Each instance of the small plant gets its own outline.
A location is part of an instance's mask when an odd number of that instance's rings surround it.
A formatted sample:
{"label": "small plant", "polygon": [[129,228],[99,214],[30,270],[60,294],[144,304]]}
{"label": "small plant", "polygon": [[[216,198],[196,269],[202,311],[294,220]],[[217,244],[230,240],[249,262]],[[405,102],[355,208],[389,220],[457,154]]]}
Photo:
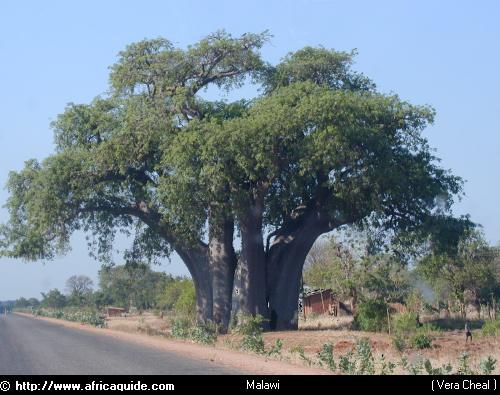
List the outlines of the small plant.
{"label": "small plant", "polygon": [[426,359],[424,363],[424,368],[428,375],[448,375],[452,372],[452,368],[451,364],[445,364],[441,366],[443,367],[434,368],[431,363],[429,359]]}
{"label": "small plant", "polygon": [[410,344],[412,348],[421,349],[431,348],[432,344],[432,341],[429,335],[423,332],[419,332],[411,337],[410,340]]}
{"label": "small plant", "polygon": [[471,369],[470,365],[470,361],[469,363],[470,355],[466,352],[464,352],[460,354],[458,362],[458,367],[457,374],[460,375],[473,375],[476,373]]}
{"label": "small plant", "polygon": [[309,366],[313,365],[313,361],[308,357],[305,354],[305,352],[303,348],[301,348],[298,353],[301,360],[308,366]]}
{"label": "small plant", "polygon": [[380,357],[379,361],[380,369],[380,375],[386,375],[393,374],[395,367],[396,369],[396,365],[392,362],[388,362],[385,357],[383,353]]}
{"label": "small plant", "polygon": [[496,364],[497,360],[491,356],[488,356],[488,357],[480,362],[480,367],[481,373],[485,375],[489,375],[492,374],[495,369]]}
{"label": "small plant", "polygon": [[404,370],[408,370],[409,362],[407,356],[402,356],[400,361],[399,364]]}
{"label": "small plant", "polygon": [[217,340],[217,331],[215,325],[210,323],[203,325],[199,325],[192,327],[189,333],[189,337],[193,340],[198,343],[210,345],[214,344]]}
{"label": "small plant", "polygon": [[409,362],[406,356],[401,357],[400,365],[401,367],[412,375],[417,375],[421,374],[424,368],[424,364],[421,358],[416,359],[418,360],[413,364]]}
{"label": "small plant", "polygon": [[317,357],[320,362],[320,364],[325,364],[331,372],[336,370],[336,365],[333,354],[333,347],[332,343],[328,342],[328,343],[323,344],[322,349],[317,353]]}
{"label": "small plant", "polygon": [[264,353],[265,351],[264,343],[262,335],[262,324],[264,320],[262,316],[258,315],[254,316],[244,316],[239,320],[239,324],[237,328],[238,333],[243,334],[243,339],[241,344],[241,348],[245,350],[254,352],[260,354]]}
{"label": "small plant", "polygon": [[392,340],[394,346],[397,351],[402,352],[406,349],[407,345],[406,346],[406,341],[404,337],[402,335],[398,334],[399,335],[394,336]]}
{"label": "small plant", "polygon": [[422,372],[424,368],[424,364],[421,358],[419,358],[414,364],[410,364],[409,366],[409,370],[410,374],[415,375],[420,375]]}
{"label": "small plant", "polygon": [[374,360],[370,343],[369,339],[365,338],[357,340],[356,347],[356,354],[359,362],[359,366],[357,368],[357,374],[367,374],[372,375],[375,373]]}
{"label": "small plant", "polygon": [[171,333],[172,337],[176,338],[185,339],[189,337],[191,324],[190,320],[185,318],[177,318],[172,320],[171,329]]}
{"label": "small plant", "polygon": [[356,363],[353,359],[353,353],[354,352],[350,351],[346,354],[339,357],[339,368],[342,373],[349,374],[355,374],[356,370]]}
{"label": "small plant", "polygon": [[305,351],[302,345],[296,345],[289,351],[292,353],[297,353],[302,361],[309,366],[310,366],[314,363],[313,362],[310,358],[305,355]]}
{"label": "small plant", "polygon": [[282,340],[278,338],[275,343],[275,344],[270,347],[270,349],[265,353],[269,356],[271,356],[275,355],[280,356],[281,354],[282,349],[283,345]]}

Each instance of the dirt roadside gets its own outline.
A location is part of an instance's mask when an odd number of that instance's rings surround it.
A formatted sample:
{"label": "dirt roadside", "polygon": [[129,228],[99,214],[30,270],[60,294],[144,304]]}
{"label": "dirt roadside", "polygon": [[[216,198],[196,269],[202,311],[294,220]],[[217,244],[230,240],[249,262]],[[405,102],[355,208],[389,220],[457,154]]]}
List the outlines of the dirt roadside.
{"label": "dirt roadside", "polygon": [[86,331],[153,348],[182,354],[183,356],[214,363],[220,365],[237,369],[250,374],[263,375],[312,375],[319,374],[324,375],[330,373],[322,369],[304,367],[281,361],[274,360],[259,356],[233,350],[221,349],[216,347],[199,345],[179,340],[168,339],[136,333],[127,333],[111,329],[96,328],[88,325],[46,317],[36,317],[32,315],[23,313],[13,313],[34,319],[45,321],[70,328]]}

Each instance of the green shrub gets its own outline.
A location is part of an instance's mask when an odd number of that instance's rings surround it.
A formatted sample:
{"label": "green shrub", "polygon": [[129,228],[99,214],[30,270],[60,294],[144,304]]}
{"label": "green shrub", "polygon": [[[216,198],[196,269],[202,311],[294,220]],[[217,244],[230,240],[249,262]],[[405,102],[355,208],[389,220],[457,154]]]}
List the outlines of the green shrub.
{"label": "green shrub", "polygon": [[432,344],[432,341],[429,335],[423,332],[418,332],[410,338],[410,346],[413,348],[420,349],[431,348]]}
{"label": "green shrub", "polygon": [[396,364],[392,362],[386,360],[384,355],[383,353],[380,357],[379,361],[380,371],[380,375],[384,375],[393,374]]}
{"label": "green shrub", "polygon": [[367,374],[371,375],[375,374],[374,360],[370,343],[369,339],[365,338],[357,340],[356,347],[356,355],[359,363],[357,367],[357,374]]}
{"label": "green shrub", "polygon": [[328,342],[324,344],[323,344],[322,348],[317,354],[317,356],[321,364],[325,364],[328,368],[329,370],[334,371],[336,370],[336,365],[333,354],[333,344],[329,342]]}
{"label": "green shrub", "polygon": [[426,359],[424,363],[424,368],[428,375],[448,375],[452,372],[452,368],[451,364],[445,364],[440,367],[436,368],[432,366],[432,364],[429,359]]}
{"label": "green shrub", "polygon": [[42,316],[52,318],[60,319],[92,325],[98,327],[105,327],[106,323],[105,319],[99,315],[96,311],[74,310],[69,309],[67,310],[38,309],[33,313],[38,316]]}
{"label": "green shrub", "polygon": [[489,320],[485,322],[481,329],[481,335],[486,336],[495,337],[500,335],[500,319],[497,318],[496,320]]}
{"label": "green shrub", "polygon": [[366,300],[358,305],[353,324],[356,329],[375,332],[387,330],[387,306],[385,302],[377,300]]}
{"label": "green shrub", "polygon": [[192,281],[188,281],[186,280],[183,285],[180,295],[174,305],[174,310],[178,313],[186,315],[194,318],[196,311],[196,296],[195,289],[194,285]]}
{"label": "green shrub", "polygon": [[356,370],[356,362],[353,358],[353,353],[354,352],[350,351],[348,353],[341,356],[340,355],[339,362],[339,368],[342,373],[347,374],[355,374]]}
{"label": "green shrub", "polygon": [[402,335],[398,334],[394,336],[392,340],[394,346],[397,351],[402,352],[406,349],[407,346],[405,338]]}
{"label": "green shrub", "polygon": [[475,373],[470,366],[470,355],[466,352],[464,352],[460,354],[458,364],[457,374],[460,375],[474,375]]}
{"label": "green shrub", "polygon": [[424,368],[424,364],[420,357],[418,358],[414,364],[410,363],[409,362],[407,357],[403,356],[401,359],[400,363],[399,363],[401,367],[407,371],[412,375],[417,375],[421,374]]}
{"label": "green shrub", "polygon": [[404,335],[416,332],[418,328],[417,321],[418,323],[418,317],[417,313],[411,312],[405,312],[397,314],[393,317],[392,323],[394,332],[398,334],[402,334]]}
{"label": "green shrub", "polygon": [[179,314],[187,315],[191,317],[194,317],[196,310],[196,298],[194,285],[192,279],[183,278],[179,278],[168,283],[165,288],[156,298],[156,304],[161,310],[174,311]]}
{"label": "green shrub", "polygon": [[180,317],[182,318],[176,318],[171,321],[171,333],[172,337],[184,339],[188,338],[190,334],[190,329],[192,325],[192,321],[189,319],[185,317]]}
{"label": "green shrub", "polygon": [[191,328],[189,332],[189,337],[193,340],[198,343],[205,344],[214,344],[217,340],[217,331],[215,325],[211,324],[206,324],[204,325],[198,325]]}
{"label": "green shrub", "polygon": [[275,344],[270,347],[270,349],[265,353],[269,356],[277,355],[281,355],[283,344],[282,340],[278,338],[275,343]]}
{"label": "green shrub", "polygon": [[482,374],[488,375],[492,374],[495,369],[496,364],[497,360],[491,356],[488,356],[488,357],[480,362],[480,369]]}
{"label": "green shrub", "polygon": [[303,346],[301,345],[296,345],[290,349],[290,351],[292,354],[297,353],[302,361],[309,366],[310,366],[314,363],[310,358],[305,355],[305,351]]}
{"label": "green shrub", "polygon": [[240,316],[238,321],[237,332],[243,335],[243,339],[241,344],[241,348],[245,350],[255,352],[260,354],[265,352],[263,337],[262,336],[263,329],[262,328],[262,324],[264,321],[263,317],[259,315],[253,316],[249,315],[247,316]]}

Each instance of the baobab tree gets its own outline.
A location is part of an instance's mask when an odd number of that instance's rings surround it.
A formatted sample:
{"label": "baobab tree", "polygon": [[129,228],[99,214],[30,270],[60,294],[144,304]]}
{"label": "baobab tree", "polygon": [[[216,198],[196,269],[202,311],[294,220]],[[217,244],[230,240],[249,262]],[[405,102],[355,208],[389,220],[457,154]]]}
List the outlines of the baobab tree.
{"label": "baobab tree", "polygon": [[[461,192],[462,180],[439,167],[421,131],[433,120],[434,112],[430,107],[412,105],[393,95],[381,94],[370,79],[352,70],[354,53],[308,47],[288,55],[277,65],[266,64],[258,52],[270,36],[266,32],[235,37],[218,31],[183,51],[164,39],[146,40],[128,46],[111,69],[109,96],[96,98],[90,105],[70,104],[54,123],[56,153],[40,163],[31,159],[20,172],[12,172],[8,182],[10,220],[2,229],[1,247],[5,255],[33,260],[49,259],[67,249],[71,233],[81,229],[94,236],[97,256],[102,260],[109,259],[114,236],[119,229],[132,230],[135,236],[131,248],[124,253],[127,260],[157,260],[176,252],[187,266],[196,287],[198,322],[214,320],[222,332],[227,329],[231,312],[233,286],[236,281],[240,311],[272,318],[271,327],[285,329],[297,327],[297,302],[301,272],[308,251],[320,235],[345,225],[366,223],[392,231],[402,241],[409,241],[409,235],[427,237],[445,224],[465,224],[467,219],[453,219],[449,212],[454,197]],[[256,98],[234,102],[207,101],[198,92],[211,85],[227,90],[237,89],[249,80],[260,85],[262,93]],[[241,236],[241,252],[237,254],[234,247],[236,233]]]}

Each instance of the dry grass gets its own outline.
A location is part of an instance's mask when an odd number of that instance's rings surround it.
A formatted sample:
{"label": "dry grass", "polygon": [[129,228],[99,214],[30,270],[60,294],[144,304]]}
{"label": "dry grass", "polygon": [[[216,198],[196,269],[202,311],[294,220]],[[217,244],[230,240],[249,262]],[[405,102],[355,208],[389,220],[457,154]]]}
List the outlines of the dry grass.
{"label": "dry grass", "polygon": [[313,317],[309,317],[305,319],[301,317],[299,320],[299,330],[325,330],[329,329],[334,330],[343,330],[350,329],[352,325],[353,320],[353,316],[341,316],[337,317],[331,316],[320,315]]}
{"label": "dry grass", "polygon": [[145,312],[140,315],[132,315],[124,317],[111,317],[107,318],[107,326],[111,329],[129,333],[144,332],[167,335],[169,332],[169,326],[167,321],[150,312]]}

